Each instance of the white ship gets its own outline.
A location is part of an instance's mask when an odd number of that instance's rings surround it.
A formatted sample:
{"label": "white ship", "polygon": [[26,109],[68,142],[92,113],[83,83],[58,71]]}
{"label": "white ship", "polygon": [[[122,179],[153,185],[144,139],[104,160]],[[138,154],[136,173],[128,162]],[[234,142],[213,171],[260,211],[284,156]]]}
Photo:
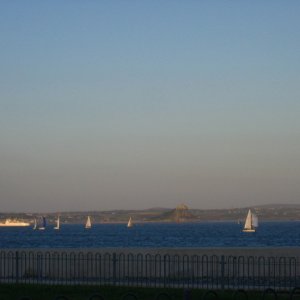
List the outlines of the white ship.
{"label": "white ship", "polygon": [[21,227],[30,226],[30,223],[19,221],[18,220],[6,219],[7,220],[3,223],[0,223],[0,227]]}

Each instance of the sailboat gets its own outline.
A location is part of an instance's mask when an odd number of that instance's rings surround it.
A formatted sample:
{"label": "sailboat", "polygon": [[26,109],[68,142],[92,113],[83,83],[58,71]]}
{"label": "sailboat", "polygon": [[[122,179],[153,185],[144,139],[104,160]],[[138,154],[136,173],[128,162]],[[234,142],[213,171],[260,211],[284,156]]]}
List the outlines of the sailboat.
{"label": "sailboat", "polygon": [[257,216],[253,213],[252,213],[250,209],[249,210],[246,219],[244,227],[243,232],[255,232],[257,227],[258,227],[258,220]]}
{"label": "sailboat", "polygon": [[55,230],[59,230],[60,228],[60,218],[59,215],[56,221],[56,226],[54,228]]}
{"label": "sailboat", "polygon": [[46,218],[44,217],[42,217],[42,223],[40,227],[37,228],[40,230],[45,230],[46,228]]}
{"label": "sailboat", "polygon": [[85,227],[86,229],[90,229],[92,226],[90,216],[88,216],[87,219]]}
{"label": "sailboat", "polygon": [[34,221],[33,230],[36,230],[37,228],[37,220],[35,218]]}
{"label": "sailboat", "polygon": [[133,227],[133,222],[131,217],[130,216],[127,226],[128,228]]}

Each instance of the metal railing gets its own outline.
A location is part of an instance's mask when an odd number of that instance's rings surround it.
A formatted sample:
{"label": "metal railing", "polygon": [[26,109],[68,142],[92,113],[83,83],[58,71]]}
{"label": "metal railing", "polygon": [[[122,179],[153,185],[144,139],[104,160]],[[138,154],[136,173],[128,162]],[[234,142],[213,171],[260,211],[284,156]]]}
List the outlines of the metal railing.
{"label": "metal railing", "polygon": [[296,286],[300,286],[300,264],[298,258],[294,257],[233,256],[201,255],[176,255],[141,253],[130,253],[74,251],[54,251],[2,250],[0,254],[0,283],[29,283],[57,285],[70,285],[74,284],[99,285],[161,287],[217,289],[264,289],[269,288],[280,290],[290,290]]}
{"label": "metal railing", "polygon": [[[285,299],[294,300],[299,299],[300,293],[300,288],[296,288],[292,289],[289,293],[281,294],[270,288],[263,290],[250,295],[249,291],[243,290],[236,290],[231,293],[231,296],[228,292],[225,299],[229,299],[234,300],[243,299],[247,300],[254,299],[275,299],[273,300],[281,299]],[[183,290],[190,293],[185,293],[181,296],[177,295],[176,296],[165,292],[157,293],[159,294],[148,295],[147,299],[158,300],[173,300],[177,299],[184,300],[189,300],[194,299],[191,294],[191,290]],[[208,291],[203,291],[202,295],[196,299],[209,300],[213,299],[218,300],[224,299],[224,295],[219,291],[211,290],[206,290]],[[116,299],[117,296],[108,295],[104,296],[98,293],[90,296],[86,296],[82,299],[91,300],[103,300]],[[143,300],[144,298],[132,292],[128,292],[123,295],[118,297],[117,299],[122,300]],[[50,295],[47,299],[56,300],[71,300],[68,295],[61,295],[52,297]],[[21,296],[20,300],[30,300],[33,299],[29,296]]]}

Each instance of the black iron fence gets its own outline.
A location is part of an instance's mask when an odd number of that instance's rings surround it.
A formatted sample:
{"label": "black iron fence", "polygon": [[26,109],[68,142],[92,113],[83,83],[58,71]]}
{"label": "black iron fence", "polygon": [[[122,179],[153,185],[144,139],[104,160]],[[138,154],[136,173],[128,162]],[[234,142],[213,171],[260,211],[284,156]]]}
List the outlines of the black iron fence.
{"label": "black iron fence", "polygon": [[299,259],[294,257],[233,256],[201,255],[176,255],[144,253],[127,253],[84,251],[54,251],[2,250],[0,254],[0,283],[31,283],[57,285],[71,285],[75,284],[127,286],[163,287],[217,289],[264,289],[269,288],[280,290],[290,290],[296,286],[300,286],[300,266]]}
{"label": "black iron fence", "polygon": [[[226,299],[236,300],[241,299],[246,299],[244,300],[253,299],[260,299],[264,300],[267,299],[272,299],[276,300],[280,298],[282,299],[275,290],[269,288],[265,290],[255,294],[256,295],[248,295],[248,291],[244,290],[238,290],[234,291],[231,295],[226,295]],[[219,295],[218,291],[211,290],[207,290],[202,294],[201,298],[196,299],[209,300],[213,299],[218,300],[224,299],[223,295]],[[170,300],[179,299],[179,298],[167,293],[163,292],[153,296],[151,299],[156,300]],[[299,299],[300,292],[300,288],[297,287],[289,292],[289,295],[285,295],[284,299],[294,300]],[[143,298],[131,292],[125,294],[118,299],[123,300],[142,300]],[[106,297],[101,294],[93,294],[93,295],[85,297],[86,300],[108,300],[112,297]],[[192,300],[190,290],[186,290],[183,292],[189,292],[183,294],[183,298],[180,297],[181,300]],[[51,298],[54,300],[72,300],[67,296],[62,295]],[[20,298],[19,300],[31,300],[31,297],[25,297]]]}

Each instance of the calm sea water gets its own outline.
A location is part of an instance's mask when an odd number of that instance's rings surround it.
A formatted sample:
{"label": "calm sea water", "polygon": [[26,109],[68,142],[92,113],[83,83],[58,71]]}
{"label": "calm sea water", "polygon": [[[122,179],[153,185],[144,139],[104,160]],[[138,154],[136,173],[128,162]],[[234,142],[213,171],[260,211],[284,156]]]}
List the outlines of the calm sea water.
{"label": "calm sea water", "polygon": [[0,227],[0,248],[80,248],[103,247],[281,247],[300,246],[300,222],[269,222],[261,223],[259,228],[256,233],[241,233],[242,226],[232,222],[205,222],[201,223],[191,223],[169,224],[163,223],[137,224],[132,228],[128,229],[125,224],[97,224],[88,230],[84,229],[83,225],[62,225],[60,230],[58,231],[49,226],[45,231],[33,230],[30,228],[10,228]]}

